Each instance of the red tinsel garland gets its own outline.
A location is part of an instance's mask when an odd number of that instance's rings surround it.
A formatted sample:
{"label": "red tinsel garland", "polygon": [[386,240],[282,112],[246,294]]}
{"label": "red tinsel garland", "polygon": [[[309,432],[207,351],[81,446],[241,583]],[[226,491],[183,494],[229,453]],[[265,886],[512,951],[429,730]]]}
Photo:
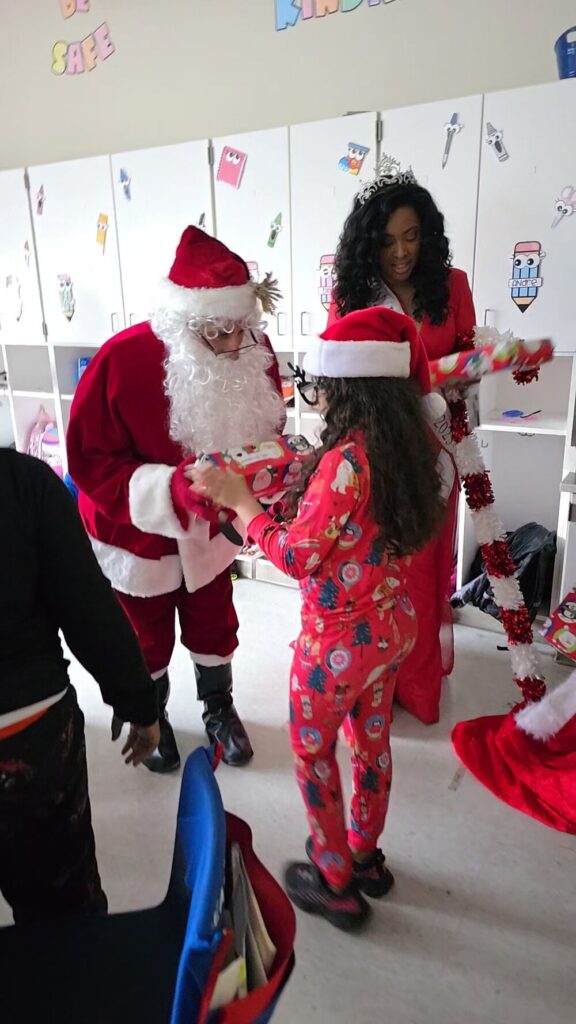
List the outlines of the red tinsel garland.
{"label": "red tinsel garland", "polygon": [[[481,550],[488,576],[503,580],[515,578],[517,568],[510,552],[508,542],[503,536],[481,545]],[[528,612],[520,594],[521,605],[517,608],[509,609],[500,608],[501,620],[510,646],[524,645],[529,647],[533,642],[533,632]],[[463,475],[463,482],[468,506],[473,513],[491,508],[495,502],[488,471]],[[452,438],[456,447],[471,433],[469,423],[466,402],[462,397],[447,400],[451,415]],[[531,702],[540,700],[546,692],[545,682],[536,675],[520,678],[515,675],[515,681],[522,693],[523,699],[521,706]]]}
{"label": "red tinsel garland", "polygon": [[524,385],[537,381],[539,377],[539,368],[535,368],[533,369],[513,371],[513,377],[517,384]]}

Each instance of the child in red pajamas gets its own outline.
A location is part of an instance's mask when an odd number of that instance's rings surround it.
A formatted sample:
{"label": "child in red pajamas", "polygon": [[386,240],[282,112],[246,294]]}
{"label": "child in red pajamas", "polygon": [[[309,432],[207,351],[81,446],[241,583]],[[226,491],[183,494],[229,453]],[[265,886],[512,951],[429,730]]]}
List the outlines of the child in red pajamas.
{"label": "child in red pajamas", "polygon": [[[216,469],[191,469],[195,486],[218,504],[234,510],[244,522],[249,536],[278,568],[301,581],[302,629],[296,642],[290,682],[290,722],[297,777],[306,806],[311,833],[306,849],[313,864],[292,864],[286,871],[288,894],[301,909],[320,914],[346,930],[361,925],[369,910],[361,894],[382,897],[394,882],[377,844],[384,827],[391,782],[390,713],[398,664],[414,648],[417,632],[415,613],[404,585],[407,556],[424,545],[440,526],[444,512],[433,437],[427,426],[422,395],[428,395],[428,405],[443,401],[430,394],[427,361],[411,319],[379,307],[345,316],[315,340],[306,354],[304,368],[317,379],[299,384],[303,395],[312,388],[326,423],[319,455],[298,502],[296,517],[282,525],[275,524],[251,495],[243,477]],[[339,772],[335,754],[338,732],[345,722],[352,746],[353,782],[350,829],[346,829]]]}

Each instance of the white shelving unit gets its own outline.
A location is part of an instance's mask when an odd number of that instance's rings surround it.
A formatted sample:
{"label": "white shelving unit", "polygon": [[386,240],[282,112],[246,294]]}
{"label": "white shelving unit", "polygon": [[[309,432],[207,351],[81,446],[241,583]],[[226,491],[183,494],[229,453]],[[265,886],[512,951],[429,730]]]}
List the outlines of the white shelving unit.
{"label": "white shelving unit", "polygon": [[[167,273],[182,227],[196,222],[238,251],[260,278],[269,270],[278,278],[284,298],[268,329],[284,377],[290,374],[288,362],[301,365],[308,338],[325,326],[333,282],[333,258],[341,229],[361,182],[370,179],[382,151],[412,166],[443,209],[456,265],[466,270],[473,284],[478,321],[531,338],[550,336],[557,346],[556,360],[542,369],[539,382],[520,389],[506,373],[486,379],[480,388],[480,441],[492,478],[498,508],[508,530],[535,519],[559,534],[553,602],[576,580],[576,371],[576,332],[570,312],[574,235],[570,217],[552,227],[555,197],[572,178],[574,145],[565,124],[576,123],[576,85],[570,81],[484,96],[474,96],[275,129],[0,173],[0,442],[24,448],[41,408],[65,438],[81,359],[92,357],[107,337],[149,315],[156,279]],[[523,315],[511,299],[509,282],[515,245],[524,240],[540,241],[541,281],[537,298]],[[322,420],[296,394],[287,405],[287,429],[317,443]],[[476,550],[470,519],[462,500],[458,540],[458,583],[465,579]],[[251,577],[287,583],[265,560],[240,558],[241,570]],[[486,122],[502,130],[510,159],[502,161],[486,142]],[[453,140],[448,162],[442,166],[446,124],[456,112],[463,129]],[[520,420],[502,414],[517,408],[536,415]],[[229,169],[226,152],[236,153]]]}

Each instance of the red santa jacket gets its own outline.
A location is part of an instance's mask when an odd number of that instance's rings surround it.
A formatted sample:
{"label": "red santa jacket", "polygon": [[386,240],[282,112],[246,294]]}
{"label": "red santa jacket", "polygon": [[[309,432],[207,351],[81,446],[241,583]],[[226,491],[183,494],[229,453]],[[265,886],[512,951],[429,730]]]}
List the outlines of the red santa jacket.
{"label": "red santa jacket", "polygon": [[[104,573],[118,591],[138,596],[153,596],[177,589],[184,578],[188,591],[204,586],[232,562],[239,549],[211,524],[193,517],[185,526],[171,499],[171,480],[176,468],[187,456],[169,436],[169,402],[164,390],[165,345],[155,336],[148,323],[140,323],[109,339],[93,358],[79,382],[72,406],[67,438],[69,472],[78,488],[80,513]],[[281,394],[279,369],[275,359],[268,373]]]}

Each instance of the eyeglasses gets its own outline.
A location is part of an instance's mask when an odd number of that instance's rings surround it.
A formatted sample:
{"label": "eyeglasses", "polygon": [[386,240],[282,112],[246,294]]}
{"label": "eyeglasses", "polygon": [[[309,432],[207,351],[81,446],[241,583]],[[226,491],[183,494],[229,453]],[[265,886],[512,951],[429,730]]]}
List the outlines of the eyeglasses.
{"label": "eyeglasses", "polygon": [[298,366],[288,362],[288,366],[293,375],[296,387],[304,403],[312,407],[318,404],[319,391],[320,389],[317,381],[306,380],[305,371]]}
{"label": "eyeglasses", "polygon": [[[255,322],[254,318],[248,317],[238,320],[228,318],[210,317],[192,317],[188,322],[189,329],[200,336],[203,340],[209,343],[224,335],[231,335],[237,331],[250,331],[253,337],[252,330],[258,330],[264,332],[267,326],[266,321]],[[254,344],[258,343],[254,338]]]}

